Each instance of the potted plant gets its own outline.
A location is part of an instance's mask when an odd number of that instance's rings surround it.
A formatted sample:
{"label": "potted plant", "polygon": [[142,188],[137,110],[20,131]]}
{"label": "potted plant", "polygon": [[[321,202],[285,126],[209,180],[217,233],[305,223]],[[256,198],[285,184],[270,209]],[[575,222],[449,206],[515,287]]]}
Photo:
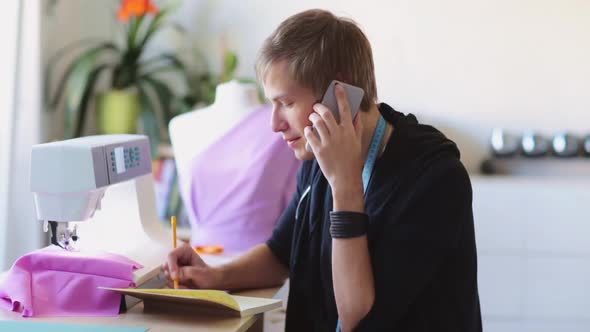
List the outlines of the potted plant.
{"label": "potted plant", "polygon": [[[124,29],[124,42],[82,40],[68,46],[56,53],[48,63],[46,70],[46,99],[49,103],[49,110],[65,107],[65,138],[82,136],[84,123],[92,103],[95,102],[98,113],[99,131],[103,133],[137,133],[136,123],[140,122],[143,132],[149,135],[155,147],[161,139],[167,140],[167,124],[179,109],[187,109],[185,104],[194,102],[191,97],[180,97],[174,93],[171,83],[180,81],[186,85],[189,79],[182,61],[173,53],[165,52],[146,58],[145,51],[153,38],[163,27],[170,26],[165,23],[167,16],[178,6],[171,6],[160,9],[150,0],[122,0],[116,17]],[[68,64],[52,96],[49,85],[59,65],[68,54],[77,51],[78,55]],[[102,94],[98,89],[98,82],[104,75],[109,80],[109,89]],[[161,75],[167,73],[166,79]],[[177,24],[172,26],[181,29]]]}

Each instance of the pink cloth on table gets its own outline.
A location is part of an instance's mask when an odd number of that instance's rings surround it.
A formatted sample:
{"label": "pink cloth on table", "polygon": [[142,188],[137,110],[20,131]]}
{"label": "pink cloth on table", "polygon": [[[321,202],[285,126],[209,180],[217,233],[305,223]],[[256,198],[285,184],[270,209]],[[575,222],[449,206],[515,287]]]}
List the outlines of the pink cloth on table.
{"label": "pink cloth on table", "polygon": [[55,246],[50,246],[22,256],[14,264],[0,287],[0,308],[21,312],[23,317],[46,316],[116,316],[119,312],[121,297],[119,293],[100,289],[96,287],[109,287],[122,288],[135,286],[133,280],[133,271],[143,266],[123,256],[104,252],[69,252]]}

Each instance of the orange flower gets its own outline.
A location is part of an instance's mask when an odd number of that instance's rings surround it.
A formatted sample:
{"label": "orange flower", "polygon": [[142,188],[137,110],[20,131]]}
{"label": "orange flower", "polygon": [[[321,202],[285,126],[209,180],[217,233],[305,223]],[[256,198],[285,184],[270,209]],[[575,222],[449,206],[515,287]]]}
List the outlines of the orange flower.
{"label": "orange flower", "polygon": [[118,19],[122,22],[127,22],[131,16],[135,16],[139,17],[145,15],[146,13],[157,14],[159,11],[158,7],[150,0],[122,0],[121,6],[117,14]]}

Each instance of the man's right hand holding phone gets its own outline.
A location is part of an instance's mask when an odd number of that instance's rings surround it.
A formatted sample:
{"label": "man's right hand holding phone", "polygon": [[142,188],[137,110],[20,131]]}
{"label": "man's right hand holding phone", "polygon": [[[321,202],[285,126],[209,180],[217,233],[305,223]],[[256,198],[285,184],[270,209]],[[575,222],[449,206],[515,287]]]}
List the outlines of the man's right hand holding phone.
{"label": "man's right hand holding phone", "polygon": [[[354,120],[345,88],[339,83],[334,90],[338,104],[337,111],[341,120],[338,124],[332,113],[334,111],[319,103],[313,106],[315,112],[311,113],[309,118],[319,135],[314,134],[309,126],[305,128],[305,135],[325,178],[331,186],[334,200],[334,210],[336,210],[337,203],[343,196],[347,202],[350,196],[363,198],[362,170],[363,166],[361,136],[363,128],[362,121],[358,118]],[[348,211],[362,211],[365,203],[354,198],[352,206]]]}
{"label": "man's right hand holding phone", "polygon": [[[336,122],[340,125],[340,110],[335,91],[336,85],[338,85],[345,90],[344,95],[345,93],[352,114],[351,118],[354,120],[359,109],[364,95],[364,91],[361,88],[335,80],[333,80],[329,85],[322,99],[321,104],[331,111]],[[306,150],[312,152],[309,142],[306,146]],[[314,134],[319,137],[319,135],[315,126],[313,129]]]}

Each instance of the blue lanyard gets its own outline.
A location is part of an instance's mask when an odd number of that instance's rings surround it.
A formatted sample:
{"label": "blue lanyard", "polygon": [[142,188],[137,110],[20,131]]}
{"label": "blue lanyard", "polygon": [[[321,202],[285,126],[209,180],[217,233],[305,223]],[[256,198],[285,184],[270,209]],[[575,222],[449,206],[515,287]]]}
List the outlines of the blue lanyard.
{"label": "blue lanyard", "polygon": [[[367,160],[365,162],[362,173],[363,187],[365,194],[370,180],[373,172],[374,165],[379,154],[379,150],[381,141],[382,141],[386,131],[386,122],[382,115],[380,115],[377,126],[373,134],[369,148],[367,156]],[[302,194],[300,199],[296,208],[295,218],[297,219],[299,214],[300,205],[302,204],[303,200],[310,191],[312,185],[309,185]]]}
{"label": "blue lanyard", "polygon": [[[379,154],[381,143],[385,134],[386,130],[386,122],[382,115],[380,115],[377,126],[373,134],[369,148],[367,158],[364,165],[363,169],[362,176],[364,191],[365,195],[366,195],[368,185],[371,178],[376,160]],[[337,322],[336,332],[341,332],[341,323],[339,319]]]}
{"label": "blue lanyard", "polygon": [[380,151],[380,146],[386,131],[386,122],[382,115],[380,115],[377,126],[373,134],[370,146],[368,151],[367,158],[365,162],[362,174],[363,185],[365,194],[366,194],[367,188],[372,175],[375,163]]}

